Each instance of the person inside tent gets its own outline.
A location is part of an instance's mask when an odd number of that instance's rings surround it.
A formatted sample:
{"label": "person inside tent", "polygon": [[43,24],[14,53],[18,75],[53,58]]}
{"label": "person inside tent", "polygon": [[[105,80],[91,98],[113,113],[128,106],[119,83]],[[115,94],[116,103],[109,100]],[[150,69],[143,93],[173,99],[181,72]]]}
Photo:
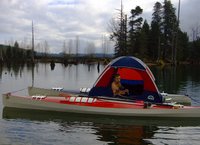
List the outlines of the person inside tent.
{"label": "person inside tent", "polygon": [[122,97],[124,95],[128,95],[129,94],[129,90],[127,89],[123,89],[125,88],[121,85],[120,80],[120,75],[119,74],[115,74],[113,77],[113,81],[111,85],[113,94],[113,96],[116,96],[114,97],[118,96]]}

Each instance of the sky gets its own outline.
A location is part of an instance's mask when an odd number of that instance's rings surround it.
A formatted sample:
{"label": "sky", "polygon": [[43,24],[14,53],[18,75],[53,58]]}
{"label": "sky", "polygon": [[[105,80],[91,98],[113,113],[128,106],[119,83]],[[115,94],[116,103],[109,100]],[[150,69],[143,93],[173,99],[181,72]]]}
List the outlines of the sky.
{"label": "sky", "polygon": [[[88,47],[95,47],[95,52],[100,52],[113,53],[113,43],[109,41],[109,23],[112,18],[117,15],[121,0],[0,0],[0,44],[12,44],[16,41],[22,46],[27,45],[31,45],[32,20],[34,25],[35,45],[37,51],[43,51],[44,45],[48,47],[48,52],[57,53],[64,51],[64,50],[69,51],[68,47],[72,47],[71,52],[75,51],[76,43],[78,41],[78,48],[80,53],[84,53],[88,51]],[[200,5],[199,0],[181,0],[180,26],[183,31],[187,32],[191,38],[192,28],[200,26]],[[158,1],[162,3],[165,0],[123,0],[123,9],[126,14],[130,15],[130,10],[139,5],[143,10],[142,17],[147,20],[150,25],[154,4]],[[178,4],[178,0],[171,0],[173,6],[177,8]],[[102,49],[102,42],[106,42],[107,45],[104,45],[105,50]]]}

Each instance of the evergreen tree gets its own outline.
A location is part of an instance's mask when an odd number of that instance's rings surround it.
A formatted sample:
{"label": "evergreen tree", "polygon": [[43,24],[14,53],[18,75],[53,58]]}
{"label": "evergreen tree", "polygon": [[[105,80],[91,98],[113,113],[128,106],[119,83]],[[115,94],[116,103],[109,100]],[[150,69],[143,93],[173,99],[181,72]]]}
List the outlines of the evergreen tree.
{"label": "evergreen tree", "polygon": [[139,55],[142,57],[146,57],[145,58],[149,55],[149,56],[152,54],[149,54],[149,37],[150,29],[148,24],[146,20],[145,20],[142,27],[141,31],[138,38],[139,42],[138,40]]}
{"label": "evergreen tree", "polygon": [[129,34],[129,53],[134,54],[134,53],[138,53],[140,51],[137,48],[138,43],[137,38],[139,35],[141,29],[141,25],[143,20],[143,18],[138,16],[141,15],[143,11],[140,6],[136,6],[136,8],[131,10],[131,16],[129,18],[129,27],[130,25]]}
{"label": "evergreen tree", "polygon": [[19,45],[17,41],[15,41],[14,46],[13,48],[12,46],[13,58],[15,60],[16,60],[20,59],[19,54]]}
{"label": "evergreen tree", "polygon": [[190,59],[195,62],[193,63],[196,63],[196,61],[200,61],[200,38],[197,38],[197,39],[190,43]]}
{"label": "evergreen tree", "polygon": [[15,48],[19,48],[19,45],[17,41],[15,41],[14,46]]}
{"label": "evergreen tree", "polygon": [[160,2],[156,2],[153,8],[153,10],[151,26],[150,39],[149,54],[151,54],[153,59],[160,59],[160,51],[161,53],[160,49],[161,45],[160,46],[161,36],[161,30],[162,14],[162,4]]}
{"label": "evergreen tree", "polygon": [[[177,42],[175,42],[176,35],[175,34],[176,30],[178,29],[177,25],[177,21],[175,13],[175,9],[169,0],[164,0],[164,4],[162,8],[162,3],[156,2],[154,6],[154,11],[152,15],[151,29],[150,31],[149,26],[147,22],[145,21],[141,29],[141,25],[143,20],[143,18],[138,16],[144,11],[138,6],[134,9],[131,10],[131,15],[129,18],[129,29],[128,33],[127,32],[127,21],[126,16],[123,12],[123,10],[121,7],[120,15],[117,25],[114,26],[114,30],[111,36],[111,40],[115,40],[115,56],[127,55],[128,54],[137,55],[137,54],[144,57],[150,56],[151,59],[157,59],[161,58],[161,54],[163,59],[171,59],[172,54],[172,50],[175,46]],[[128,34],[128,39],[127,38],[127,34]]]}
{"label": "evergreen tree", "polygon": [[189,52],[189,40],[188,36],[186,32],[182,32],[180,29],[178,32],[179,33],[178,36],[179,36],[178,39],[179,37],[177,44],[178,45],[177,48],[177,60],[183,61],[187,59],[189,55],[188,56]]}
{"label": "evergreen tree", "polygon": [[177,19],[175,13],[175,9],[172,4],[170,0],[164,0],[163,11],[163,18],[162,27],[164,40],[163,42],[164,46],[162,48],[162,58],[165,59],[171,59],[172,49],[173,49],[175,44],[174,42],[175,38],[175,34],[174,33],[177,28]]}
{"label": "evergreen tree", "polygon": [[28,50],[27,49],[26,54],[27,59],[31,59],[32,55],[32,50]]}
{"label": "evergreen tree", "polygon": [[6,50],[6,60],[9,61],[12,59],[12,50],[11,46],[8,46]]}

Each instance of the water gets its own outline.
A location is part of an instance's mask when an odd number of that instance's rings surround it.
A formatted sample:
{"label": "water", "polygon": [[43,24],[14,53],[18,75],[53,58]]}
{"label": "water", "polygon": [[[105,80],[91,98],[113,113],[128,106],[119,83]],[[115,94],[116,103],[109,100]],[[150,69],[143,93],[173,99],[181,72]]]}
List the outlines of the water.
{"label": "water", "polygon": [[[8,145],[12,144],[17,145],[50,145],[59,144],[64,145],[69,144],[86,145],[93,144],[91,145],[118,144],[127,145],[132,144],[137,145],[142,144],[146,145],[153,144],[164,145],[169,144],[190,145],[199,144],[200,140],[200,121],[195,119],[172,119],[135,118],[117,117],[103,116],[85,115],[66,113],[59,113],[40,111],[30,111],[26,110],[3,108],[2,101],[0,98],[0,144],[4,144]],[[61,64],[56,64],[55,69],[51,71],[50,64],[36,64],[33,72],[32,67],[27,65],[21,66],[0,67],[0,93],[18,90],[32,85],[45,88],[58,87],[63,87],[67,89],[78,89],[81,87],[91,87],[105,66],[101,65],[98,71],[96,64],[88,65],[82,64],[65,66]],[[192,98],[192,105],[200,105],[200,75],[200,66],[180,66],[175,69],[170,67],[161,68],[159,67],[151,67],[156,79],[156,82],[160,91],[165,91],[171,93],[189,94]]]}

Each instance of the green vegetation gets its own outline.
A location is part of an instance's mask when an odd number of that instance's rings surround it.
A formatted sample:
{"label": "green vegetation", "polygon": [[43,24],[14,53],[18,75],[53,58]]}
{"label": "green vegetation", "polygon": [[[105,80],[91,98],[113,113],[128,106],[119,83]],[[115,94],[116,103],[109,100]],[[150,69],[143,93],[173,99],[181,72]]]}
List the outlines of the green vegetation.
{"label": "green vegetation", "polygon": [[112,21],[110,25],[112,33],[111,33],[110,37],[115,43],[115,57],[126,55],[132,55],[140,58],[144,60],[152,61],[156,61],[160,62],[161,61],[174,63],[175,59],[179,62],[183,62],[185,61],[190,62],[194,62],[194,60],[200,61],[200,38],[198,38],[192,42],[189,42],[189,38],[186,32],[184,32],[180,29],[178,19],[176,15],[176,11],[173,5],[170,0],[164,0],[164,3],[157,2],[154,4],[151,23],[150,26],[145,19],[144,22],[141,16],[143,10],[138,5],[134,9],[130,10],[130,16],[127,20],[127,15],[123,11],[123,6],[119,12],[120,17],[116,18]]}

